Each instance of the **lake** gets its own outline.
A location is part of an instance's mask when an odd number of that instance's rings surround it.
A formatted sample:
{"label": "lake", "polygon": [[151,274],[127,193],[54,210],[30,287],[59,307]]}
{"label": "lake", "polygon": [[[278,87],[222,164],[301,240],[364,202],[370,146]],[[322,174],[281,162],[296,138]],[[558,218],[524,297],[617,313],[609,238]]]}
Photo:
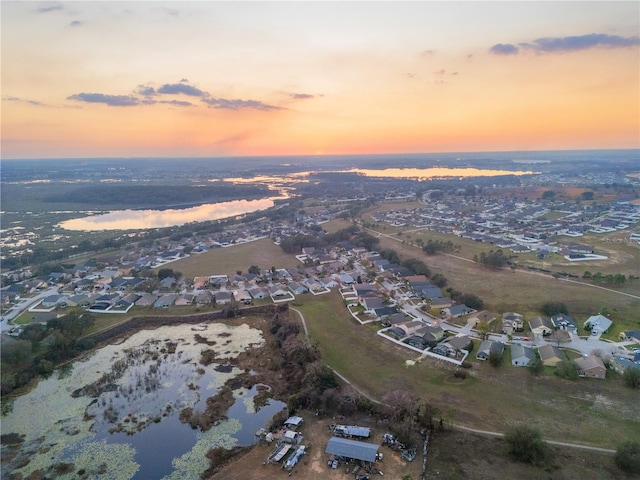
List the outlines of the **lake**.
{"label": "lake", "polygon": [[[187,208],[134,210],[130,209],[114,211],[108,213],[92,215],[60,222],[59,226],[67,230],[82,231],[128,230],[178,226],[193,222],[202,222],[227,218],[268,209],[274,206],[274,200],[286,197],[288,188],[297,183],[308,182],[311,175],[321,172],[307,171],[276,176],[265,176],[225,178],[225,182],[261,184],[280,191],[281,196],[255,200],[240,200],[200,205]],[[320,173],[357,173],[361,175],[371,177],[404,178],[414,180],[425,180],[447,178],[481,177],[511,175],[529,175],[535,172],[465,168],[437,168],[405,168],[330,170]]]}

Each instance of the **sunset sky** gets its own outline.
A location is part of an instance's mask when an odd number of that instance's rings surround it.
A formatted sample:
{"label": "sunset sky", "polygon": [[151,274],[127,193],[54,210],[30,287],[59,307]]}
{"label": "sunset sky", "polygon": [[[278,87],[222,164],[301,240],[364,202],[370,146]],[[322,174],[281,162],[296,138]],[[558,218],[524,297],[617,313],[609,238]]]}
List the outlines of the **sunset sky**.
{"label": "sunset sky", "polygon": [[1,1],[2,71],[1,150],[2,158],[227,156],[234,155],[288,155],[624,148],[640,148],[640,2],[481,2],[204,2],[105,2],[13,2]]}

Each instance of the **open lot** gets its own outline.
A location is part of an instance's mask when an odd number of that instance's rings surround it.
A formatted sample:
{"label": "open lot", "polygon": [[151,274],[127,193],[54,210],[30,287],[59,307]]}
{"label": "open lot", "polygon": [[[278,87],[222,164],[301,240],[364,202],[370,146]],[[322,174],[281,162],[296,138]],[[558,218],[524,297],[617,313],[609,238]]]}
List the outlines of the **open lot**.
{"label": "open lot", "polygon": [[285,268],[302,265],[293,255],[287,254],[268,237],[254,241],[229,247],[212,249],[204,253],[195,255],[168,264],[163,268],[171,268],[180,272],[186,277],[192,279],[196,276],[203,276],[219,274],[233,275],[238,269],[246,273],[251,265],[255,265],[263,269],[270,269],[273,265],[277,268]]}
{"label": "open lot", "polygon": [[[556,480],[581,480],[585,479],[614,480],[626,478],[613,462],[611,454],[554,447],[555,460],[548,470],[512,461],[504,453],[504,444],[502,439],[465,432],[447,427],[442,431],[436,431],[430,442],[427,457],[427,479],[457,480],[461,479],[494,480],[504,479],[537,480],[550,477]],[[332,420],[315,418],[306,412],[297,412],[305,418],[305,422],[300,430],[304,436],[303,443],[309,447],[308,453],[292,471],[292,477],[309,480],[353,478],[342,465],[334,471],[327,466],[328,456],[324,452],[330,434],[326,427]],[[288,478],[289,474],[278,465],[265,465],[264,461],[273,447],[261,442],[213,476],[208,480],[260,480]],[[371,475],[372,480],[387,478],[398,480],[404,475],[410,475],[415,480],[419,480],[422,464],[422,457],[420,453],[415,461],[409,463],[401,459],[398,453],[383,445],[379,451],[384,457],[377,465],[385,476]],[[350,418],[353,423],[373,428],[371,441],[380,444],[384,427],[375,425],[370,419]]]}

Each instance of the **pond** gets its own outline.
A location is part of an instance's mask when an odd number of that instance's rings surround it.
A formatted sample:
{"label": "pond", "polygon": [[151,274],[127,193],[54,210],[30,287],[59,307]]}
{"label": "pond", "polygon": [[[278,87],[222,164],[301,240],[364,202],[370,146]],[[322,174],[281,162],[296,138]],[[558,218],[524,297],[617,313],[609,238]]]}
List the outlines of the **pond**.
{"label": "pond", "polygon": [[[269,399],[258,409],[253,401],[260,390],[269,388],[261,385],[233,390],[233,400],[225,419],[204,432],[180,421],[180,412],[187,408],[202,413],[206,407],[206,399],[216,394],[225,382],[244,372],[230,363],[243,351],[263,345],[261,332],[246,325],[234,327],[216,323],[199,325],[172,326],[138,332],[120,344],[106,346],[84,359],[73,364],[71,373],[68,367],[41,381],[30,393],[15,399],[11,410],[2,420],[2,433],[23,435],[24,440],[18,453],[7,462],[3,445],[2,477],[11,472],[19,472],[26,476],[38,469],[48,470],[55,479],[77,478],[76,473],[83,470],[87,478],[124,479],[174,479],[197,478],[210,465],[205,453],[218,446],[227,447],[250,445],[258,440],[254,433],[268,424],[271,418],[286,406],[283,402]],[[214,350],[223,363],[215,363],[205,366],[199,363],[201,350]]]}

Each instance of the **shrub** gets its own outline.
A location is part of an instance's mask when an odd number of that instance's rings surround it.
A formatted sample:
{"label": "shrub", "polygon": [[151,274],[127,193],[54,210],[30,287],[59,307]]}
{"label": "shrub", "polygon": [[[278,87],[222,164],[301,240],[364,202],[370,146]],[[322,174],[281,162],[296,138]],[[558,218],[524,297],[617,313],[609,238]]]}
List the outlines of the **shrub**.
{"label": "shrub", "polygon": [[578,368],[575,362],[570,360],[568,361],[563,361],[558,363],[556,367],[555,374],[562,378],[566,378],[572,380],[578,379]]}
{"label": "shrub", "polygon": [[640,387],[640,369],[636,368],[626,368],[623,375],[623,379],[624,383],[627,387],[635,389]]}
{"label": "shrub", "polygon": [[628,441],[619,446],[614,457],[614,460],[617,466],[628,474],[640,474],[640,444],[637,442]]}
{"label": "shrub", "polygon": [[551,450],[541,437],[540,433],[538,430],[525,426],[517,426],[508,430],[505,434],[504,438],[506,445],[508,455],[517,461],[534,465],[539,466],[547,465],[552,458],[552,454]]}

